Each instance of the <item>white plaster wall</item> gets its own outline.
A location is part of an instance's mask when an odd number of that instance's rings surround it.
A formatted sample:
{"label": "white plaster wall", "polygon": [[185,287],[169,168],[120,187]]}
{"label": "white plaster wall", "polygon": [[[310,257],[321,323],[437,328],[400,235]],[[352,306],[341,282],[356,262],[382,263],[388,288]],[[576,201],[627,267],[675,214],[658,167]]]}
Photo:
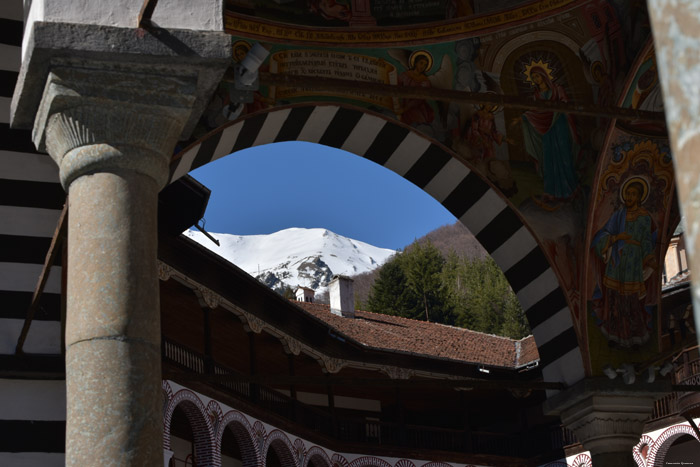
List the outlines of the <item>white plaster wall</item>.
{"label": "white plaster wall", "polygon": [[0,466],[23,467],[65,467],[65,455],[62,453],[0,453]]}
{"label": "white plaster wall", "polygon": [[[0,420],[66,421],[66,397],[65,380],[32,380],[10,379],[0,379]],[[4,463],[0,461],[0,465],[15,465]]]}
{"label": "white plaster wall", "polygon": [[192,454],[193,450],[193,446],[191,442],[171,435],[170,447],[174,454],[175,462],[176,467],[184,467],[185,463],[184,462],[188,455]]}
{"label": "white plaster wall", "polygon": [[[145,0],[33,0],[27,22],[31,25],[34,21],[61,22],[132,28],[137,27],[137,20]],[[152,21],[160,27],[172,29],[187,29],[203,31],[223,31],[223,0],[159,0],[152,16]]]}
{"label": "white plaster wall", "polygon": [[242,467],[242,462],[234,458],[222,455],[221,458],[222,462],[221,467]]}
{"label": "white plaster wall", "polygon": [[[145,0],[33,0],[24,31],[30,31],[33,24],[38,21],[84,24],[130,28],[136,28],[139,14]],[[168,29],[183,29],[201,31],[223,31],[223,0],[159,0],[154,11],[151,19],[157,26]],[[25,34],[21,48],[25,51],[30,34]]]}
{"label": "white plaster wall", "polygon": [[[33,320],[23,347],[24,352],[30,354],[34,353],[39,354],[61,354],[61,331],[60,322],[54,321],[49,321]],[[0,319],[0,354],[11,355],[15,353],[15,348],[24,323],[23,319]],[[4,465],[0,462],[0,466]]]}

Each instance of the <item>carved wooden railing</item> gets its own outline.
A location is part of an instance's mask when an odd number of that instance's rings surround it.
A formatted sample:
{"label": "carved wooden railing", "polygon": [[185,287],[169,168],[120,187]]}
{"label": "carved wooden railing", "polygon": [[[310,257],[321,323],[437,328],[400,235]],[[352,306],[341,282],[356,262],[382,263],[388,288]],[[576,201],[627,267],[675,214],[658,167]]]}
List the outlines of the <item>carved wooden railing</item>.
{"label": "carved wooden railing", "polygon": [[[681,386],[683,385],[696,386],[700,385],[700,359],[698,350],[700,346],[696,346],[691,348],[686,349],[674,359],[675,367],[675,383]],[[688,415],[695,416],[700,410],[700,392],[694,391],[678,392],[678,399],[677,404],[680,415]]]}

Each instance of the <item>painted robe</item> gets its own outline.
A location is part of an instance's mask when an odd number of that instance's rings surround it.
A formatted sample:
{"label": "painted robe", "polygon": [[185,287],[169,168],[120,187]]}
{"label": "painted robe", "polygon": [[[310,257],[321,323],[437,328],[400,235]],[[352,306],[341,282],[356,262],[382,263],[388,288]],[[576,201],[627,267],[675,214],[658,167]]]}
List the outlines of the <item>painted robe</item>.
{"label": "painted robe", "polygon": [[[537,161],[538,170],[543,180],[544,188],[544,193],[556,199],[567,199],[572,197],[578,185],[578,178],[575,165],[579,150],[576,128],[573,118],[564,114],[548,111],[527,111],[522,115],[524,143],[527,153]],[[535,89],[535,100],[569,101],[562,86],[554,84],[545,73],[540,73],[549,88],[544,91]],[[537,69],[533,69],[531,73],[537,73]]]}
{"label": "painted robe", "polygon": [[[623,347],[630,347],[643,344],[649,340],[651,327],[651,312],[646,306],[647,301],[647,280],[650,276],[650,271],[644,271],[644,261],[654,254],[655,234],[652,233],[652,221],[650,216],[643,208],[635,218],[627,219],[627,209],[623,207],[614,213],[602,229],[597,232],[593,240],[592,248],[604,264],[601,283],[597,286],[593,297],[596,322],[604,336],[610,341]],[[611,244],[611,238],[623,232],[629,234],[634,244],[629,241],[619,240]]]}

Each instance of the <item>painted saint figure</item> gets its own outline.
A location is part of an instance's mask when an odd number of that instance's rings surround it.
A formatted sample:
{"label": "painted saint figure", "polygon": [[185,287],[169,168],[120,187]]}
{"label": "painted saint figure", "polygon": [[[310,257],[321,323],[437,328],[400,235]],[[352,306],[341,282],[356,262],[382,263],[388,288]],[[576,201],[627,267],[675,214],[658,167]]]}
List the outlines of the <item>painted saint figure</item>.
{"label": "painted saint figure", "polygon": [[632,177],[623,184],[621,191],[623,206],[613,214],[604,226],[595,235],[592,244],[595,254],[603,263],[601,280],[594,292],[593,300],[596,323],[610,344],[625,347],[638,346],[648,341],[650,336],[652,318],[651,307],[647,308],[649,288],[647,282],[656,266],[654,256],[655,234],[651,216],[641,205],[646,199],[649,193],[649,187],[645,179],[638,177]]}
{"label": "painted saint figure", "polygon": [[[412,53],[409,59],[409,69],[400,74],[398,78],[399,84],[403,86],[420,87],[431,88],[431,82],[426,73],[432,68],[433,61],[432,56],[424,51],[417,51]],[[402,100],[402,110],[400,118],[402,122],[410,125],[423,124],[429,124],[435,119],[434,111],[430,105],[423,99],[407,98]]]}
{"label": "painted saint figure", "polygon": [[[578,178],[575,166],[579,151],[579,138],[573,117],[559,112],[532,110],[524,113],[518,122],[522,122],[525,151],[536,160],[537,169],[543,180],[544,190],[541,202],[562,201],[572,198],[578,186]],[[545,100],[568,102],[568,97],[563,87],[553,82],[548,64],[540,62],[536,62],[527,67],[525,74],[534,87],[534,99]]]}

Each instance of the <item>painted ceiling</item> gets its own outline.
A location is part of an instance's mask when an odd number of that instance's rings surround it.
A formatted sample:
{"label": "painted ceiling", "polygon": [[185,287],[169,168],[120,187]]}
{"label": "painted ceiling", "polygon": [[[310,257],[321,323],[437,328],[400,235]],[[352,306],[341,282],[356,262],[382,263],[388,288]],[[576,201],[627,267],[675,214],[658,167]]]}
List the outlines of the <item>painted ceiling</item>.
{"label": "painted ceiling", "polygon": [[[670,149],[663,119],[611,119],[609,114],[586,116],[547,109],[545,103],[573,103],[600,109],[622,108],[664,112],[645,0],[226,0],[225,26],[232,39],[234,61],[240,61],[257,41],[270,52],[259,71],[310,78],[308,86],[276,85],[263,81],[241,106],[241,92],[225,80],[211,103],[194,137],[198,138],[231,121],[282,106],[329,102],[351,105],[410,126],[481,175],[525,220],[552,266],[567,299],[588,374],[599,374],[604,365],[647,361],[669,344],[661,340],[670,313],[660,310],[660,279],[665,246],[678,221]],[[525,98],[533,103],[527,111],[506,105],[437,101],[430,98],[432,88]],[[363,90],[362,82],[414,88],[425,92],[425,97],[399,97]],[[320,84],[324,78],[356,82],[355,89],[330,90]],[[620,256],[634,259],[621,264]]]}

